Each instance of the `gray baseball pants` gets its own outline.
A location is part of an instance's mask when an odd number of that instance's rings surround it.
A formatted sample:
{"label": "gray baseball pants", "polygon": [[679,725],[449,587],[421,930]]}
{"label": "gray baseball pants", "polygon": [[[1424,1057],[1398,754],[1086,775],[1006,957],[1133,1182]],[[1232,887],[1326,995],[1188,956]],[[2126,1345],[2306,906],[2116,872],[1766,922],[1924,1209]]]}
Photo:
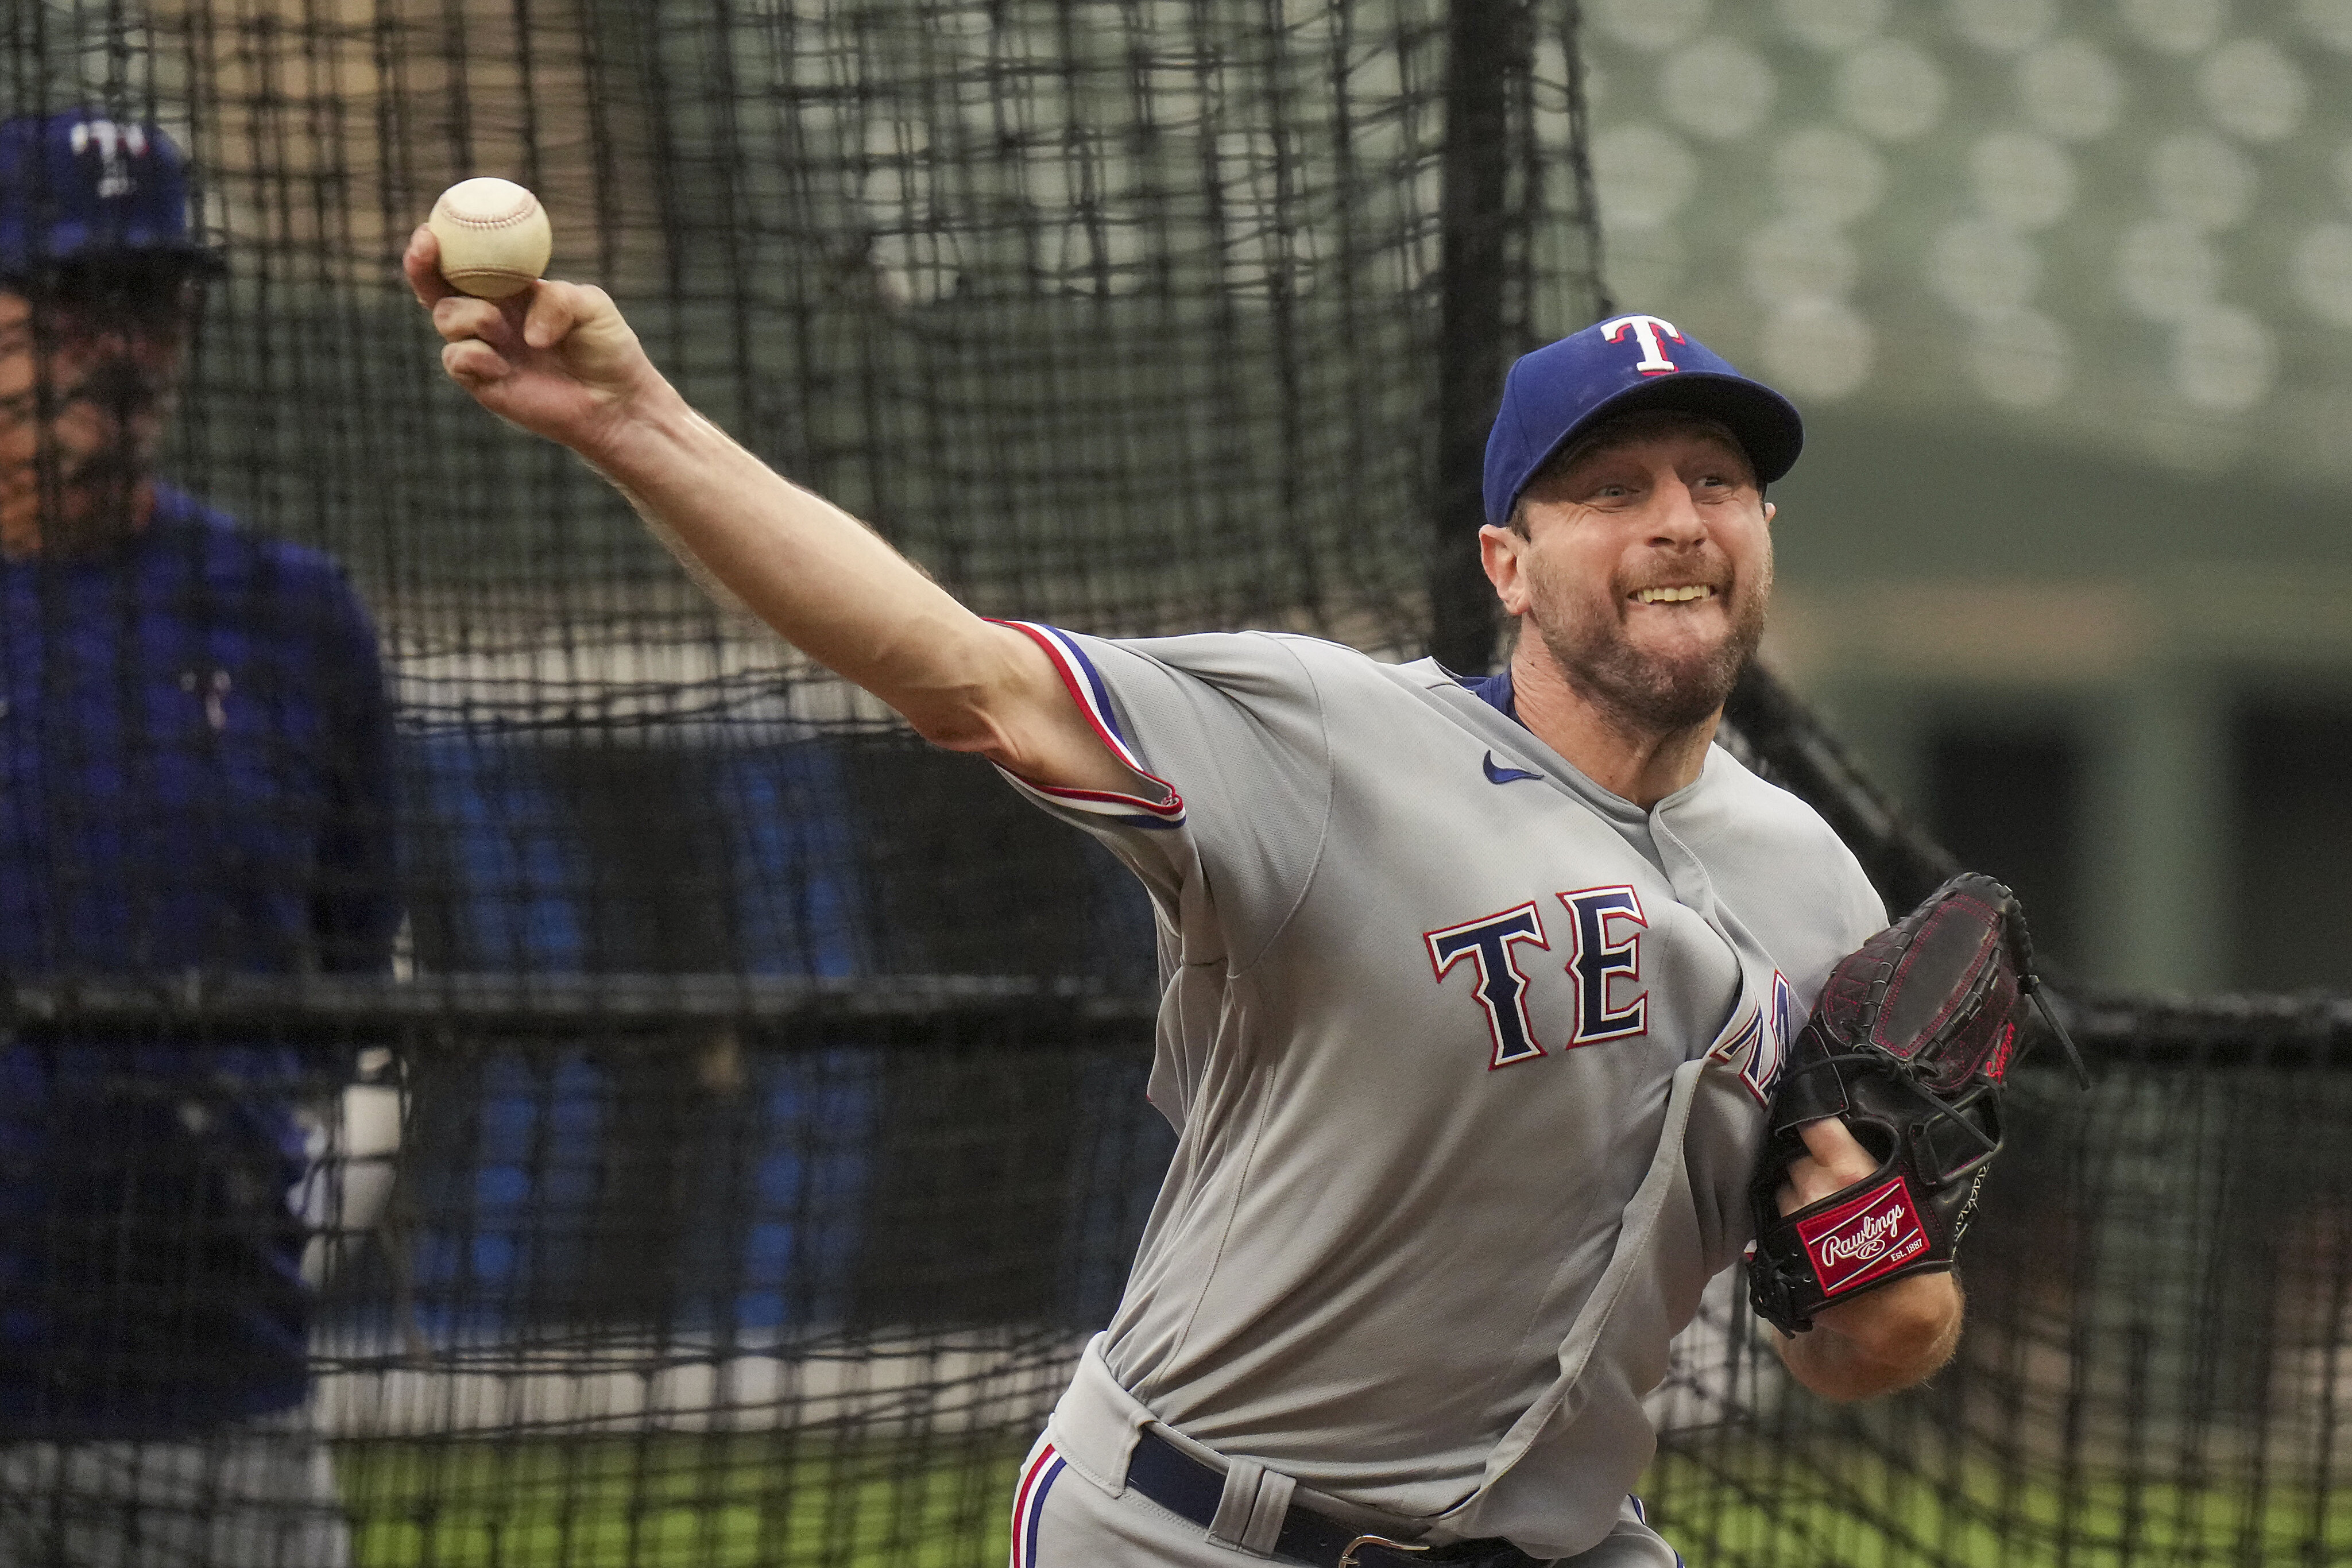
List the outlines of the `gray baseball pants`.
{"label": "gray baseball pants", "polygon": [[[1088,1347],[1073,1385],[1020,1469],[1014,1505],[1011,1568],[1234,1568],[1268,1563],[1266,1554],[1217,1536],[1123,1484],[1132,1430],[1150,1420],[1149,1412],[1118,1385],[1099,1359],[1099,1342]],[[1553,1568],[1684,1568],[1673,1547],[1645,1526],[1630,1499],[1623,1515],[1606,1540],[1573,1558],[1556,1560]],[[1270,1536],[1279,1515],[1270,1521],[1243,1522],[1233,1530],[1234,1537]],[[1162,1436],[1202,1455],[1197,1446],[1161,1427]]]}

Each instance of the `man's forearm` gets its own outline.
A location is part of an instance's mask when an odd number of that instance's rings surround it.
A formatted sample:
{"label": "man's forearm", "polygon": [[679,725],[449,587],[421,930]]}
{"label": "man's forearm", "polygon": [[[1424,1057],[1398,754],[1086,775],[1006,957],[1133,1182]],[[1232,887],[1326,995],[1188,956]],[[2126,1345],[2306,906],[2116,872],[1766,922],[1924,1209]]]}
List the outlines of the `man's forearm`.
{"label": "man's forearm", "polygon": [[1791,1374],[1812,1393],[1835,1402],[1863,1399],[1914,1386],[1948,1363],[1959,1341],[1965,1304],[1956,1274],[1948,1272],[1913,1276],[1815,1313],[1813,1330],[1795,1336],[1776,1336],[1776,1347]]}
{"label": "man's forearm", "polygon": [[1022,657],[1022,640],[978,619],[859,519],[782,476],[666,387],[582,453],[625,495],[652,528],[754,614],[817,662],[878,695],[934,741],[965,749],[992,749],[977,695],[1000,681],[1034,680],[1034,671],[1007,667]]}
{"label": "man's forearm", "polygon": [[651,364],[635,336],[602,289],[558,281],[540,282],[518,300],[499,303],[457,296],[438,271],[438,240],[421,226],[403,257],[404,273],[443,340],[444,370],[499,417],[573,449],[620,487],[665,541],[682,550],[708,578],[814,659],[878,696],[936,744],[982,754],[1035,782],[1095,790],[1134,788],[1134,778],[1099,740],[1047,655],[1021,632],[990,624],[967,610],[860,521],[781,476],[691,408]]}

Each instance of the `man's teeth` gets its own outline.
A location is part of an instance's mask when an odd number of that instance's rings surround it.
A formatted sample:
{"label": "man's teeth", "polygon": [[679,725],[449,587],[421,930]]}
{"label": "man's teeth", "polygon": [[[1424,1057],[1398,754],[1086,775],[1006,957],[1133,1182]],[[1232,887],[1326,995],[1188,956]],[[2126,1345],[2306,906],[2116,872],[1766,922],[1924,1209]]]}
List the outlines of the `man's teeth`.
{"label": "man's teeth", "polygon": [[1711,586],[1700,585],[1657,587],[1639,590],[1634,596],[1639,602],[1651,603],[1688,601],[1712,597],[1716,591]]}

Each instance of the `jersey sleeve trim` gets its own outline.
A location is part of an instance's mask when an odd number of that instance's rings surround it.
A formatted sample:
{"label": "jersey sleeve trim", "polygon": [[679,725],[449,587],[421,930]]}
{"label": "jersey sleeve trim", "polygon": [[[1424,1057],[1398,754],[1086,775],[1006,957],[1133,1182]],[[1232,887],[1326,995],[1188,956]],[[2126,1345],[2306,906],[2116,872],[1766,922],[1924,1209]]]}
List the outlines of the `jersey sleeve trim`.
{"label": "jersey sleeve trim", "polygon": [[1181,828],[1186,819],[1183,800],[1175,789],[1147,768],[1124,737],[1110,702],[1108,685],[1082,648],[1065,632],[1043,624],[1014,621],[995,622],[1024,633],[1045,650],[1067,690],[1101,741],[1129,771],[1163,791],[1164,799],[1156,801],[1141,796],[1038,784],[1001,767],[998,770],[1019,789],[1048,806],[1109,819],[1129,826],[1150,830]]}

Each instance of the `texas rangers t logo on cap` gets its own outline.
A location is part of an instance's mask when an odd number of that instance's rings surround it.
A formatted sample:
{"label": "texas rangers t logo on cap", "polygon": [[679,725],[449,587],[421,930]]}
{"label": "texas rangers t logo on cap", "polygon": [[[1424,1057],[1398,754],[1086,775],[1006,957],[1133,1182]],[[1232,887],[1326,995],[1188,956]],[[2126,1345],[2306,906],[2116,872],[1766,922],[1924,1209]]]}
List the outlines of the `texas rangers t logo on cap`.
{"label": "texas rangers t logo on cap", "polygon": [[1749,378],[1664,318],[1641,311],[1607,319],[1520,357],[1508,372],[1486,454],[1481,492],[1487,523],[1499,528],[1508,525],[1520,494],[1545,465],[1603,420],[1644,409],[1673,408],[1725,425],[1749,457],[1759,485],[1778,481],[1792,465],[1802,444],[1802,421],[1785,397]]}
{"label": "texas rangers t logo on cap", "polygon": [[102,118],[78,121],[72,125],[69,142],[73,154],[84,154],[94,141],[99,150],[103,172],[95,190],[100,198],[112,198],[127,195],[137,188],[125,155],[144,160],[148,150],[144,127],[136,123],[121,124]]}
{"label": "texas rangers t logo on cap", "polygon": [[1601,324],[1601,329],[1605,340],[1613,343],[1622,340],[1626,330],[1630,328],[1644,351],[1633,368],[1644,375],[1672,372],[1680,368],[1664,354],[1662,338],[1669,338],[1678,344],[1685,340],[1670,321],[1646,314],[1635,314],[1618,318]]}
{"label": "texas rangers t logo on cap", "polygon": [[220,258],[192,234],[187,165],[177,145],[161,127],[87,106],[44,114],[25,114],[0,120],[0,278],[23,279],[65,263],[173,259],[200,273],[218,272]]}

